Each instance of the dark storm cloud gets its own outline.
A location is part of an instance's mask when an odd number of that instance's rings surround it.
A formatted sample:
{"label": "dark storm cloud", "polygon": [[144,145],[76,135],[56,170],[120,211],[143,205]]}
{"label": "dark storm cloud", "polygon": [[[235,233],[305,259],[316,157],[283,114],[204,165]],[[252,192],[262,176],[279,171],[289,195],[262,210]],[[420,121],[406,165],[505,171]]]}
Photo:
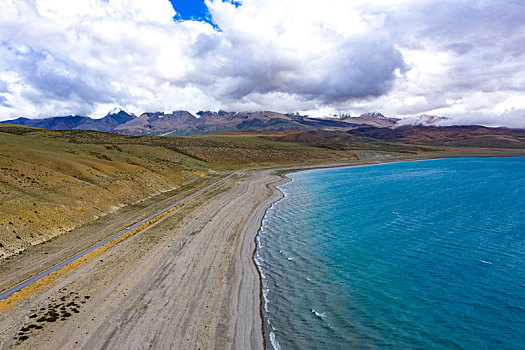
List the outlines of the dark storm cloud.
{"label": "dark storm cloud", "polygon": [[[327,52],[304,59],[284,54],[277,48],[269,48],[263,55],[258,47],[253,48],[244,43],[229,39],[225,32],[226,40],[220,45],[217,38],[212,39],[208,36],[199,36],[192,46],[200,54],[194,58],[202,69],[192,73],[194,82],[210,83],[210,77],[217,84],[216,89],[221,99],[232,100],[242,99],[253,93],[264,94],[274,92],[292,94],[304,101],[314,100],[323,105],[371,96],[380,96],[390,90],[396,78],[395,71],[403,72],[407,69],[404,63],[402,54],[394,46],[392,42],[382,34],[371,32],[366,35],[354,36],[337,44]],[[207,64],[209,54],[221,62],[220,66]]]}

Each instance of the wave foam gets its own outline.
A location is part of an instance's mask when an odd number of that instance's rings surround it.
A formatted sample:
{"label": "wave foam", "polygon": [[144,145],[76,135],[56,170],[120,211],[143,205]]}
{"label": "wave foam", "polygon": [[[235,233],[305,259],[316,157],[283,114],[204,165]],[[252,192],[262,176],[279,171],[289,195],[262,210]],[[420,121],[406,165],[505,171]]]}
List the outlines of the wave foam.
{"label": "wave foam", "polygon": [[272,332],[270,332],[270,341],[274,350],[281,350],[281,347],[275,336],[276,335]]}
{"label": "wave foam", "polygon": [[492,265],[492,263],[487,261],[481,260],[477,260],[480,262],[484,264],[487,264]]}
{"label": "wave foam", "polygon": [[318,317],[322,319],[324,319],[326,316],[326,312],[324,312],[322,313],[317,311],[313,309],[311,309],[311,312],[315,314]]}

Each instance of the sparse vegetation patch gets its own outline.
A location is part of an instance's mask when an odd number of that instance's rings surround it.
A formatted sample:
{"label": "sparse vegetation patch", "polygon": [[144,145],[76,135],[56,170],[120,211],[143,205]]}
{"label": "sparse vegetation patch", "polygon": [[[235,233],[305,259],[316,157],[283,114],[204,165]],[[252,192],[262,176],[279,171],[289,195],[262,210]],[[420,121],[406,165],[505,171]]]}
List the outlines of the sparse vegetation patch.
{"label": "sparse vegetation patch", "polygon": [[[50,299],[48,304],[44,307],[41,307],[37,310],[31,310],[32,313],[28,316],[28,320],[19,330],[15,338],[19,341],[23,341],[29,338],[31,334],[43,328],[48,323],[54,323],[58,321],[65,321],[75,314],[80,313],[81,303],[77,302],[80,298],[79,293],[75,292],[67,292],[66,287],[60,290],[61,296],[57,299]],[[90,296],[85,296],[83,299],[88,300]],[[32,323],[36,321],[38,323]]]}

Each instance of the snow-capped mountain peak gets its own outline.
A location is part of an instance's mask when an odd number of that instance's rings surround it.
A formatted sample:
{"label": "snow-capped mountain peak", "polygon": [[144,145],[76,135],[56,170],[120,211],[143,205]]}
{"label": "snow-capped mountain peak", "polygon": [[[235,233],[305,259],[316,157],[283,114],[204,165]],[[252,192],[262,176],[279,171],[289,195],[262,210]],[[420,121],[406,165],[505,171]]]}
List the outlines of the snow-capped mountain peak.
{"label": "snow-capped mountain peak", "polygon": [[117,107],[113,108],[110,112],[109,110],[108,115],[112,115],[117,114],[123,111],[121,108]]}

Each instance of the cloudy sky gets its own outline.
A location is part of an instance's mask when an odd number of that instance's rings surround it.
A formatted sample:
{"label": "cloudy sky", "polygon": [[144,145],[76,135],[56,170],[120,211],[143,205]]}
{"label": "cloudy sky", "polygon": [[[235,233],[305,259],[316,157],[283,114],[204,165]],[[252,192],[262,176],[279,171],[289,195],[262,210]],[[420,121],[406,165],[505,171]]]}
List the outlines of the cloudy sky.
{"label": "cloudy sky", "polygon": [[192,0],[3,0],[0,15],[0,121],[20,117],[40,117],[73,114],[103,116],[116,105],[136,114],[146,111],[199,110],[269,110],[323,115],[377,111],[390,116],[406,116],[429,114],[448,116],[455,123],[477,123],[494,126],[525,127],[525,2],[521,0],[400,0],[396,1],[332,0],[315,1],[311,0]]}

